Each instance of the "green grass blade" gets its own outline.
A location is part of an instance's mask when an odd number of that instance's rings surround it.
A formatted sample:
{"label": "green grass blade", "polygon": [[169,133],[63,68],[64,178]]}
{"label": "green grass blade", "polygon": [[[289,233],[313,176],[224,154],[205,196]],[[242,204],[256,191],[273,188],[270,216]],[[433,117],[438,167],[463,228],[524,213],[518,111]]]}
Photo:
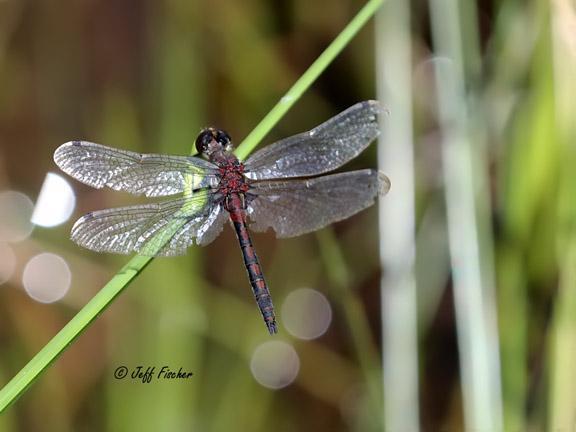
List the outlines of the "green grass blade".
{"label": "green grass blade", "polygon": [[359,12],[338,36],[332,42],[325,50],[304,73],[272,109],[243,141],[235,151],[236,155],[240,159],[246,158],[294,104],[344,48],[374,14],[384,1],[382,0],[370,0]]}
{"label": "green grass blade", "polygon": [[[149,257],[135,256],[102,288],[50,342],[41,349],[19,373],[0,390],[0,413],[13,403],[55,360],[106,308],[153,259]],[[275,125],[298,99],[311,85],[373,15],[384,0],[370,0],[283,97],[246,138],[235,152],[242,160],[255,148],[260,141]]]}
{"label": "green grass blade", "polygon": [[138,274],[152,261],[152,257],[135,256],[92,298],[48,344],[43,347],[40,351],[0,392],[0,412],[2,412],[22,394],[44,370],[48,368],[53,362],[103,311]]}

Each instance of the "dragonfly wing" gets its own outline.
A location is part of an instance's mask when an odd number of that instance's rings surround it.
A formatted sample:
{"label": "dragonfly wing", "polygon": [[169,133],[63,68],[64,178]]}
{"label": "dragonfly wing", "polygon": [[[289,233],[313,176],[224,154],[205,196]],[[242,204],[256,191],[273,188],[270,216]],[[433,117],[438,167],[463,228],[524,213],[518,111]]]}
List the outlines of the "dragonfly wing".
{"label": "dragonfly wing", "polygon": [[187,248],[194,243],[194,239],[210,231],[210,227],[216,220],[214,208],[221,204],[211,204],[211,195],[206,192],[200,192],[190,198],[181,198],[159,203],[101,210],[89,213],[78,220],[72,228],[71,237],[73,241],[82,246],[98,252],[107,252],[128,254],[134,252],[147,256],[172,256],[185,254]]}
{"label": "dragonfly wing", "polygon": [[229,219],[228,212],[224,209],[222,205],[214,206],[214,207],[209,216],[207,222],[204,227],[204,229],[199,230],[197,236],[197,241],[196,239],[198,245],[204,246],[212,242],[222,232],[225,222]]}
{"label": "dragonfly wing", "polygon": [[273,228],[279,238],[296,236],[317,230],[337,221],[343,220],[368,207],[373,204],[376,196],[386,194],[390,187],[390,182],[387,177],[375,170],[367,169],[335,174],[309,179],[257,182],[251,185],[249,193],[252,198],[248,206],[248,213],[253,223],[249,226],[256,231],[266,231],[269,227]]}
{"label": "dragonfly wing", "polygon": [[151,154],[142,154],[125,150],[116,149],[97,144],[84,141],[71,141],[60,146],[54,153],[54,161],[62,170],[79,181],[95,188],[100,188],[107,186],[113,189],[125,191],[135,194],[144,194],[148,196],[165,196],[182,192],[186,189],[196,189],[217,184],[217,167],[209,162],[199,158],[193,157]]}
{"label": "dragonfly wing", "polygon": [[247,177],[254,180],[313,176],[334,170],[359,155],[379,134],[378,116],[383,110],[377,101],[365,101],[356,104],[322,124],[311,130],[279,141],[256,152],[245,163]]}

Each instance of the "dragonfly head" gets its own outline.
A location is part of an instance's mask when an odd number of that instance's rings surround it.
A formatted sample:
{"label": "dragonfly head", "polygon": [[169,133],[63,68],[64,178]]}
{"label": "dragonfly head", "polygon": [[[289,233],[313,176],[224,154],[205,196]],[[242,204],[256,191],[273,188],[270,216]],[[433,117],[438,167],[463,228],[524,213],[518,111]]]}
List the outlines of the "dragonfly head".
{"label": "dragonfly head", "polygon": [[195,141],[197,151],[202,155],[208,158],[214,153],[218,151],[231,151],[233,147],[230,136],[223,130],[210,127],[202,129]]}

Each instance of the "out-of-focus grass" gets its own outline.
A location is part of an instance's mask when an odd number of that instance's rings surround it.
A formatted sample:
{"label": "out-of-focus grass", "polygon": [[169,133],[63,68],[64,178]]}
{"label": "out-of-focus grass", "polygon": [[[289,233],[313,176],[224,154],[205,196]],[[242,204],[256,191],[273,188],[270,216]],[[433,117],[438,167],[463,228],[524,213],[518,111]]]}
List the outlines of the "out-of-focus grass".
{"label": "out-of-focus grass", "polygon": [[556,264],[559,268],[557,301],[555,305],[549,348],[551,367],[549,373],[550,386],[548,428],[559,430],[568,425],[574,428],[574,412],[576,404],[576,395],[572,384],[576,379],[574,365],[576,361],[576,199],[576,174],[574,168],[576,161],[576,126],[573,120],[573,108],[576,95],[576,84],[574,80],[574,74],[576,70],[576,54],[573,29],[576,21],[576,13],[568,2],[559,2],[552,19],[550,39],[553,56],[553,79],[555,123],[555,133],[558,138],[557,179],[558,188],[556,205],[554,209],[557,214],[557,222],[555,226],[555,239]]}
{"label": "out-of-focus grass", "polygon": [[436,89],[444,187],[455,316],[456,321],[464,423],[465,430],[501,430],[503,426],[499,342],[497,327],[497,310],[493,277],[493,262],[489,248],[492,244],[492,237],[487,188],[489,184],[488,171],[482,152],[484,134],[479,134],[472,119],[484,115],[475,108],[473,91],[468,91],[478,71],[475,8],[450,0],[430,1],[433,44],[438,57],[435,62]]}
{"label": "out-of-focus grass", "polygon": [[416,201],[414,155],[412,67],[411,12],[409,3],[399,0],[388,2],[378,13],[375,45],[377,64],[378,97],[392,110],[392,114],[381,119],[381,135],[378,148],[378,168],[393,179],[393,185],[385,200],[379,200],[379,250],[382,272],[380,291],[382,342],[382,378],[384,398],[383,411],[385,430],[408,430],[416,432],[420,429],[419,367],[417,287],[415,273],[415,246],[416,220],[415,207]]}

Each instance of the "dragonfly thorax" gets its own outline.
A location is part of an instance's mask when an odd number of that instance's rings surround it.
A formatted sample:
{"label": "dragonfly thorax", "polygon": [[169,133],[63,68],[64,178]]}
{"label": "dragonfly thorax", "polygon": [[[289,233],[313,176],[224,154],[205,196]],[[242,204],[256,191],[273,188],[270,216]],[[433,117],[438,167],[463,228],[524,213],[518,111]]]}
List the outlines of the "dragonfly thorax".
{"label": "dragonfly thorax", "polygon": [[228,155],[233,156],[226,159],[228,160],[220,160],[219,173],[221,177],[219,185],[219,191],[222,195],[227,196],[231,194],[243,194],[247,192],[249,188],[244,175],[244,165],[240,162],[232,155],[228,153]]}
{"label": "dragonfly thorax", "polygon": [[229,152],[233,148],[230,136],[223,130],[211,127],[202,129],[195,141],[195,145],[198,152],[203,156],[209,159],[212,159],[212,155],[216,152]]}

